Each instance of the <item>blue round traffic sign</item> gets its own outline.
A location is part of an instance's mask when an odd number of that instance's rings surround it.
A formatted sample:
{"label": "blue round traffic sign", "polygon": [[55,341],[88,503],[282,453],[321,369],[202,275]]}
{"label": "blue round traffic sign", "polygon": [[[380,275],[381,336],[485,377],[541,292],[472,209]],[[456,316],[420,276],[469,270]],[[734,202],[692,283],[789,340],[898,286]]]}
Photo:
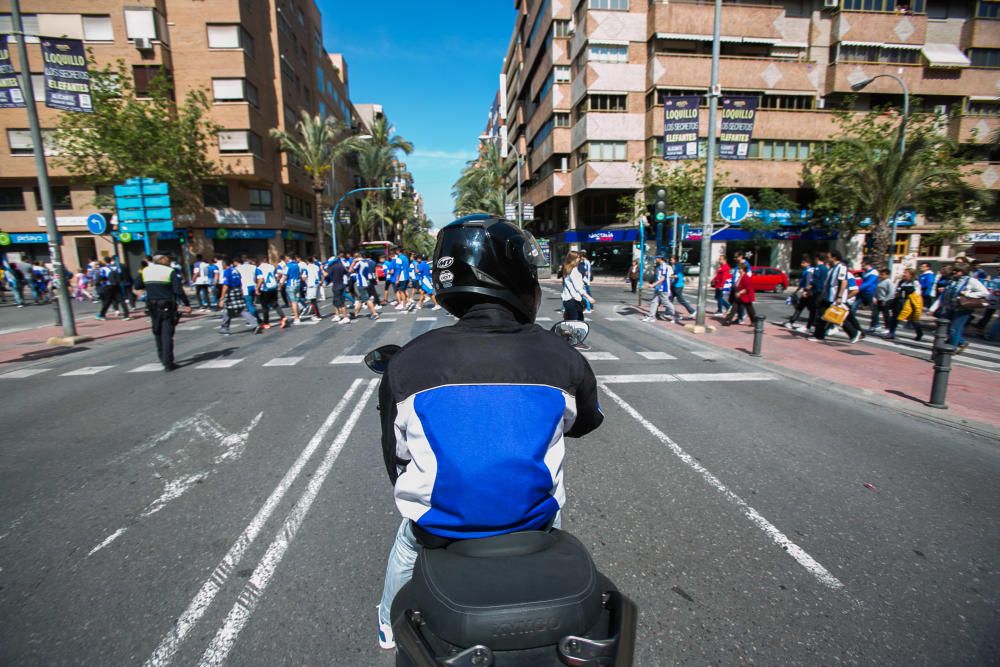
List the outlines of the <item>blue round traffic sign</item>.
{"label": "blue round traffic sign", "polygon": [[87,218],[86,223],[89,231],[95,235],[100,235],[106,233],[107,229],[107,220],[101,213],[92,213]]}
{"label": "blue round traffic sign", "polygon": [[731,193],[723,197],[720,203],[719,212],[722,219],[730,223],[736,223],[741,221],[749,215],[750,209],[749,201],[745,195],[738,193]]}

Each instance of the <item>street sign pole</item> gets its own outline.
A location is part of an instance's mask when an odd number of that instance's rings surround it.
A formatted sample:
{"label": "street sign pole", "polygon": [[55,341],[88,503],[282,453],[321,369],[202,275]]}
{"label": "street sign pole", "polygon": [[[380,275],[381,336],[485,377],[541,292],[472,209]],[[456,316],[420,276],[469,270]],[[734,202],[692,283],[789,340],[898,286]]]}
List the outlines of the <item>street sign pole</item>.
{"label": "street sign pole", "polygon": [[65,338],[75,338],[77,334],[68,285],[66,280],[61,248],[61,239],[57,226],[51,194],[43,143],[31,79],[19,0],[11,0],[13,31],[19,38],[16,40],[21,71],[20,82],[26,108],[33,146],[34,159],[38,176],[39,192],[45,220],[54,275],[54,283],[58,285],[57,304],[57,324],[61,323]]}
{"label": "street sign pole", "polygon": [[711,269],[710,265],[711,255],[714,185],[716,122],[718,99],[720,92],[718,83],[720,55],[721,0],[715,0],[710,87],[709,94],[709,113],[705,186],[703,207],[701,250],[700,259],[699,282],[697,297],[696,331],[704,331],[707,300],[707,290]]}

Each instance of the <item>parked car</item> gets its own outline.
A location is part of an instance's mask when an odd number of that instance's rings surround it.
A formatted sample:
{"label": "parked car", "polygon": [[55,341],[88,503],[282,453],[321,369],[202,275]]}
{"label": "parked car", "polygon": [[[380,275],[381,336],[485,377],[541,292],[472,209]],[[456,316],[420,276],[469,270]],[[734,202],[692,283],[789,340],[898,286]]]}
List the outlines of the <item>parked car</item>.
{"label": "parked car", "polygon": [[751,280],[755,291],[770,291],[776,293],[782,293],[789,287],[789,280],[787,275],[783,270],[773,267],[765,267],[753,266]]}

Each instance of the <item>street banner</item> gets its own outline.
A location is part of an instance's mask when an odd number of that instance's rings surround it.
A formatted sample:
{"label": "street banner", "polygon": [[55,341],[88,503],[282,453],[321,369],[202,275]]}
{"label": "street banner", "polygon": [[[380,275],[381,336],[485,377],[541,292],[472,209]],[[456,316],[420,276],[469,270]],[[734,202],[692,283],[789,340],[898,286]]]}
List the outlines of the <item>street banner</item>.
{"label": "street banner", "polygon": [[753,130],[758,103],[758,97],[723,97],[722,102],[722,114],[719,155],[721,159],[729,159],[744,160],[748,158],[748,152]]}
{"label": "street banner", "polygon": [[678,160],[697,159],[698,155],[699,115],[700,94],[691,96],[669,96],[664,99],[665,118],[664,123],[664,159],[671,160]]}
{"label": "street banner", "polygon": [[0,35],[0,108],[22,108],[26,106],[16,73],[10,61],[8,45],[8,35]]}
{"label": "street banner", "polygon": [[42,38],[41,49],[44,64],[45,102],[47,107],[66,111],[93,112],[93,108],[84,45],[82,40],[47,38]]}

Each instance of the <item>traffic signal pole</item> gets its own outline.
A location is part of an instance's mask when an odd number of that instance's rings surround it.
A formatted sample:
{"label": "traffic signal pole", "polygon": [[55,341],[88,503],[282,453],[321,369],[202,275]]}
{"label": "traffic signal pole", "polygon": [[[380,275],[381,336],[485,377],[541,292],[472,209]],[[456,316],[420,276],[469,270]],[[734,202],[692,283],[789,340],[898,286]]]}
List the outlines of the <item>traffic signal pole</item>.
{"label": "traffic signal pole", "polygon": [[57,303],[57,313],[62,326],[65,341],[74,342],[77,333],[62,256],[60,235],[58,230],[51,193],[44,148],[43,138],[41,133],[31,79],[19,0],[11,0],[13,31],[17,36],[16,41],[21,72],[19,77],[26,108],[33,146],[34,159],[38,175],[38,183],[53,269],[53,283],[58,286]]}

